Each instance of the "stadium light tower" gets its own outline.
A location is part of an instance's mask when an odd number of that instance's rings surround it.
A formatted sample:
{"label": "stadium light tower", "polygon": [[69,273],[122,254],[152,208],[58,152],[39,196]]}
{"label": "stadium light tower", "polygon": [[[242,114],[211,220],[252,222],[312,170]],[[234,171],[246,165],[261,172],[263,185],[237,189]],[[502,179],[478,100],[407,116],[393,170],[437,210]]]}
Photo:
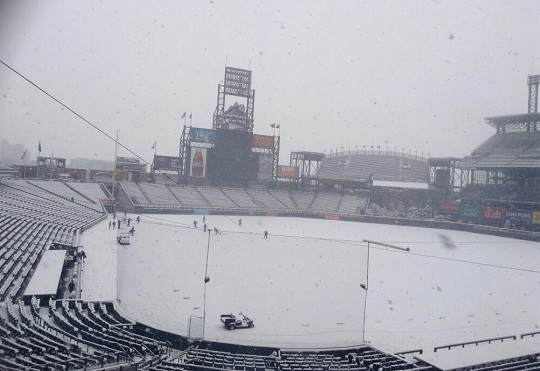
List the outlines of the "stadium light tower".
{"label": "stadium light tower", "polygon": [[366,283],[359,286],[365,291],[364,309],[363,320],[362,337],[362,341],[365,342],[365,328],[367,313],[367,301],[369,286],[369,268],[370,248],[370,244],[373,244],[398,250],[403,251],[410,251],[410,248],[408,247],[405,248],[397,246],[375,241],[366,239],[361,240],[367,243],[367,252],[366,275]]}

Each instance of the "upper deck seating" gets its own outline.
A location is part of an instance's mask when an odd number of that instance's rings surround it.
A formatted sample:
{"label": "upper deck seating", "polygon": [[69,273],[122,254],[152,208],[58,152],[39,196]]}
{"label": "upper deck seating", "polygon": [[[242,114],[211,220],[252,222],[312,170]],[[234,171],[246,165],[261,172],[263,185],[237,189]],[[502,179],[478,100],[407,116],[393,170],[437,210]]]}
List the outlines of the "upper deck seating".
{"label": "upper deck seating", "polygon": [[324,158],[315,175],[316,178],[325,179],[333,179],[337,180],[344,179],[349,180],[368,181],[371,175],[380,180],[429,183],[429,164],[421,159],[404,154],[398,155],[392,155],[369,153],[356,153],[354,154],[333,156]]}

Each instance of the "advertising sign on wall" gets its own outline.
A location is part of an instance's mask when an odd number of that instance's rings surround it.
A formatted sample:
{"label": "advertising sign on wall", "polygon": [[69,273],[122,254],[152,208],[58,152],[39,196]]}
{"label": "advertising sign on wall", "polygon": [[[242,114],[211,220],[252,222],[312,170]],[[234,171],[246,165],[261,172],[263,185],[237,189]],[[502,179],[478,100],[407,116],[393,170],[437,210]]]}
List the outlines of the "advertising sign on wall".
{"label": "advertising sign on wall", "polygon": [[260,154],[259,157],[258,180],[261,181],[270,181],[272,178],[272,172],[273,158],[272,154]]}
{"label": "advertising sign on wall", "polygon": [[441,201],[439,205],[439,211],[441,212],[458,214],[460,211],[461,204],[459,202]]}
{"label": "advertising sign on wall", "polygon": [[253,148],[265,148],[272,149],[274,146],[274,138],[273,136],[263,135],[253,134],[252,145]]}
{"label": "advertising sign on wall", "polygon": [[190,176],[195,177],[206,177],[206,170],[207,152],[206,148],[191,147],[190,166]]}
{"label": "advertising sign on wall", "polygon": [[532,214],[532,223],[535,224],[540,224],[540,212],[538,211],[534,211]]}
{"label": "advertising sign on wall", "polygon": [[460,211],[460,216],[464,218],[471,219],[479,219],[480,215],[480,208],[477,207],[472,205],[462,205]]}
{"label": "advertising sign on wall", "polygon": [[504,220],[505,218],[505,209],[501,208],[493,207],[482,207],[482,217],[483,219],[496,220]]}
{"label": "advertising sign on wall", "polygon": [[192,127],[190,131],[190,141],[193,142],[211,143],[211,144],[215,143],[216,138],[216,134],[215,130],[211,129],[197,128]]}
{"label": "advertising sign on wall", "polygon": [[181,169],[182,165],[181,159],[180,157],[164,156],[156,155],[154,159],[154,168],[157,170],[174,170],[176,171]]}
{"label": "advertising sign on wall", "polygon": [[521,210],[517,209],[515,210],[507,210],[506,213],[506,219],[511,222],[517,224],[524,224],[528,225],[531,224],[532,216],[531,211],[525,210]]}
{"label": "advertising sign on wall", "polygon": [[298,178],[299,176],[299,167],[297,166],[292,166],[278,165],[277,172],[277,176],[283,178]]}

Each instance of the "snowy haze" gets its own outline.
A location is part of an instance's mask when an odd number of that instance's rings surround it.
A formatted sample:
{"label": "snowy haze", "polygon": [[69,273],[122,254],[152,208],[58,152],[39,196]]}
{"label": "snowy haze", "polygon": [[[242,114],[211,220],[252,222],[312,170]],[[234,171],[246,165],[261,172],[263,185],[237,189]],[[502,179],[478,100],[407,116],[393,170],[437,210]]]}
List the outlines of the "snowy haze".
{"label": "snowy haze", "polygon": [[[157,140],[157,154],[177,155],[183,112],[193,113],[193,126],[210,128],[217,99],[217,86],[223,79],[225,65],[252,70],[255,99],[255,133],[272,134],[271,123],[281,124],[282,163],[286,163],[291,150],[325,151],[372,146],[434,156],[464,156],[495,132],[482,121],[485,116],[525,113],[527,109],[527,74],[538,72],[540,25],[535,16],[540,8],[537,1],[409,1],[405,2],[311,1],[6,1],[0,1],[0,58],[114,138],[119,129],[121,142],[148,161],[153,156],[152,144]],[[0,64],[0,137],[25,145],[35,156],[39,140],[44,154],[70,158],[114,159],[113,142]],[[131,155],[122,149],[118,155]],[[236,100],[228,99],[227,107]]]}
{"label": "snowy haze", "polygon": [[[207,225],[223,230],[221,235],[211,233],[207,273],[211,280],[206,286],[206,339],[246,344],[299,348],[356,345],[362,342],[365,292],[360,285],[368,283],[365,340],[392,351],[402,351],[420,347],[426,349],[445,344],[539,331],[540,273],[537,269],[540,261],[538,243],[454,231],[310,219],[242,216],[242,227],[238,226],[238,216],[207,216]],[[83,300],[120,300],[121,309],[133,319],[154,327],[186,335],[189,316],[204,316],[204,283],[208,237],[201,229],[202,216],[143,215],[129,246],[116,245],[116,230],[109,230],[106,221],[85,232],[82,240],[87,256],[84,272]],[[244,312],[255,320],[255,328],[227,331],[219,321],[220,314]],[[367,247],[363,238],[410,248],[410,253],[370,245],[369,282],[367,276]],[[263,230],[269,230],[269,239],[263,239]],[[199,221],[198,229],[193,228],[193,218]]]}

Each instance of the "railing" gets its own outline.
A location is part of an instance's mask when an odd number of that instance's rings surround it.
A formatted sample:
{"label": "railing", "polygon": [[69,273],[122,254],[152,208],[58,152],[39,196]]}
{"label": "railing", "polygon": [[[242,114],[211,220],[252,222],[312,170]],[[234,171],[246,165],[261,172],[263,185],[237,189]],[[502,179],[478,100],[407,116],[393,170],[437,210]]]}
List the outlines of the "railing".
{"label": "railing", "polygon": [[533,332],[527,333],[520,335],[520,339],[522,339],[526,337],[534,337],[536,335],[540,335],[540,331],[536,331],[538,332]]}
{"label": "railing", "polygon": [[399,356],[402,356],[410,354],[423,354],[423,349],[413,349],[415,350],[402,351],[394,353]]}
{"label": "railing", "polygon": [[495,341],[499,341],[502,342],[509,339],[516,340],[517,337],[514,335],[510,335],[512,336],[507,336],[492,338],[476,341],[466,342],[447,345],[436,347],[434,348],[434,352],[438,352],[436,351],[443,349],[447,349],[449,350],[453,348],[458,347],[464,348],[467,345],[473,345],[473,344],[477,346],[480,344],[484,343],[488,343],[490,344]]}
{"label": "railing", "polygon": [[354,155],[375,155],[388,156],[401,157],[413,159],[424,162],[428,162],[429,154],[425,158],[422,151],[420,155],[418,155],[418,151],[414,151],[414,153],[410,150],[408,153],[403,151],[401,152],[396,150],[392,151],[387,149],[383,149],[376,147],[375,148],[365,149],[367,148],[359,149],[355,149],[343,150],[339,152],[335,152],[325,153],[325,157],[334,157]]}

